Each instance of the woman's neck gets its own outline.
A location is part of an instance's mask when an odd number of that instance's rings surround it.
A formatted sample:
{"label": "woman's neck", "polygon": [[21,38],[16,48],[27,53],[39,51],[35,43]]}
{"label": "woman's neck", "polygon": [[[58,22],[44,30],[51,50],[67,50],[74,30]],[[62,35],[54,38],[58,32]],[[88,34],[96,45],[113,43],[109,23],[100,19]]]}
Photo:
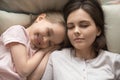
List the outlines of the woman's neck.
{"label": "woman's neck", "polygon": [[94,50],[93,49],[85,50],[75,49],[75,56],[81,58],[82,58],[86,60],[92,59],[96,57],[96,54]]}

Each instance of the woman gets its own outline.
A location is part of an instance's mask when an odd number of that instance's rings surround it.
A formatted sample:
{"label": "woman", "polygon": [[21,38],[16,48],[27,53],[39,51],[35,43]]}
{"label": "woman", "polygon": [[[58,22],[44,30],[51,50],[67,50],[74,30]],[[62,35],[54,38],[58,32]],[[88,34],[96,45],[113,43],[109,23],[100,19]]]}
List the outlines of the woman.
{"label": "woman", "polygon": [[56,51],[52,53],[49,59],[46,70],[42,78],[42,80],[120,80],[120,55],[118,54],[113,53],[106,50],[105,30],[104,24],[105,24],[104,20],[104,16],[103,11],[98,1],[96,0],[70,0],[72,1],[68,2],[64,8],[64,14],[65,20],[67,24],[67,34],[71,44],[70,48],[63,49],[62,51]]}

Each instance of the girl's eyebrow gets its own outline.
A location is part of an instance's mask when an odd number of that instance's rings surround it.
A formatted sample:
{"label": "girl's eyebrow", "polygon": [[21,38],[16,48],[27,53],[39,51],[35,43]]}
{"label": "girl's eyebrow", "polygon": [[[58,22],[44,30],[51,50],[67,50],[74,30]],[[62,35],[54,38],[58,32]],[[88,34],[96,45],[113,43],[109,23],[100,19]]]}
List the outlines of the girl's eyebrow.
{"label": "girl's eyebrow", "polygon": [[50,28],[48,28],[48,29],[50,36],[54,34],[53,30]]}

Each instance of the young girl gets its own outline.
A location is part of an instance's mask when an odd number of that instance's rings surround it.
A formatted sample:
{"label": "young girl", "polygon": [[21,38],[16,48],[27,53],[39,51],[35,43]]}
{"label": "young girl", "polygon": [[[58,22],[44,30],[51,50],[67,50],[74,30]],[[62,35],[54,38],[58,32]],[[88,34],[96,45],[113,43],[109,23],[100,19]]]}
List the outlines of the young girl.
{"label": "young girl", "polygon": [[32,74],[39,65],[44,56],[54,50],[57,49],[58,46],[56,45],[62,45],[64,44],[65,32],[64,20],[62,14],[58,12],[46,12],[48,13],[43,13],[39,15],[33,24],[26,29],[22,26],[20,25],[16,25],[11,27],[4,32],[0,37],[0,80],[26,80],[28,76],[32,75]]}

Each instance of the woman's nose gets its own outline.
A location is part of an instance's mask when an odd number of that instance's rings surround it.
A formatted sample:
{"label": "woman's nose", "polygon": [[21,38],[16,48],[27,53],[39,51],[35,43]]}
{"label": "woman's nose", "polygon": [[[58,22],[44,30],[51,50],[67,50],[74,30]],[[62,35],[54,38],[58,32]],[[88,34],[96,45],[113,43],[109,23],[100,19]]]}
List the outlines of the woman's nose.
{"label": "woman's nose", "polygon": [[74,34],[77,36],[79,36],[81,32],[78,26],[76,26],[74,30]]}

